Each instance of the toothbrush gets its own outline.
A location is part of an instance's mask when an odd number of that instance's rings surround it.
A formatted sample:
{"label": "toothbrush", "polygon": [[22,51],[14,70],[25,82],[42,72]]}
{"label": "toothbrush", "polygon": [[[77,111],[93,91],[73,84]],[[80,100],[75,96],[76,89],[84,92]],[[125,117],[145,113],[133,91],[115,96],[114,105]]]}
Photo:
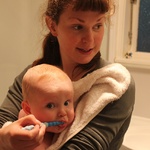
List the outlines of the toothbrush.
{"label": "toothbrush", "polygon": [[[48,127],[57,126],[62,124],[64,123],[59,121],[56,121],[52,122],[44,122],[42,123],[46,125],[46,127]],[[34,125],[29,125],[24,127],[21,129],[28,130],[32,130],[34,127]]]}

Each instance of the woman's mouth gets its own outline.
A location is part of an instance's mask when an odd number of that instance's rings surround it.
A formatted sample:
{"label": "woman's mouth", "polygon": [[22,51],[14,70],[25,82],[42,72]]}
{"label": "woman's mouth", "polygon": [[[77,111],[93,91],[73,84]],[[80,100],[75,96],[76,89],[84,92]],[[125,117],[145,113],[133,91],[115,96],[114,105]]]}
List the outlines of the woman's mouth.
{"label": "woman's mouth", "polygon": [[85,53],[87,53],[91,51],[92,49],[93,48],[86,50],[81,48],[77,48],[80,52]]}

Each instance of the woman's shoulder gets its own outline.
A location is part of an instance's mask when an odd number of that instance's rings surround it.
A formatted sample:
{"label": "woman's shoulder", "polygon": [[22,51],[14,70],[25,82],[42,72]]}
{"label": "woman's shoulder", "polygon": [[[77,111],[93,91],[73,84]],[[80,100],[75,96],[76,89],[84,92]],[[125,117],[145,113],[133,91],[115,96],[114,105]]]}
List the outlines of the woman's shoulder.
{"label": "woman's shoulder", "polygon": [[108,61],[102,58],[100,58],[100,60],[97,66],[97,70],[98,68],[102,68],[110,64],[113,64]]}
{"label": "woman's shoulder", "polygon": [[30,69],[32,66],[33,65],[29,65],[25,67],[20,73],[20,74],[17,75],[15,79],[15,80],[23,82],[22,81],[22,79],[25,74],[29,68]]}

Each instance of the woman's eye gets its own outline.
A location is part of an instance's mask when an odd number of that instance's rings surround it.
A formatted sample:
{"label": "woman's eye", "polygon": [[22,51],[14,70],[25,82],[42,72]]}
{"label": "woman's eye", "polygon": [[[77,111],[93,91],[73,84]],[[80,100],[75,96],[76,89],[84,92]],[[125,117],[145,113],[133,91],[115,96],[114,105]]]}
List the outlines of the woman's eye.
{"label": "woman's eye", "polygon": [[46,105],[46,107],[51,109],[55,107],[55,105],[50,103]]}
{"label": "woman's eye", "polygon": [[82,28],[82,26],[80,25],[75,25],[73,28],[76,30],[81,30]]}
{"label": "woman's eye", "polygon": [[97,24],[99,25],[96,25],[92,28],[95,30],[99,30],[101,28],[102,24]]}
{"label": "woman's eye", "polygon": [[68,99],[64,104],[66,106],[68,106],[70,102],[69,101]]}

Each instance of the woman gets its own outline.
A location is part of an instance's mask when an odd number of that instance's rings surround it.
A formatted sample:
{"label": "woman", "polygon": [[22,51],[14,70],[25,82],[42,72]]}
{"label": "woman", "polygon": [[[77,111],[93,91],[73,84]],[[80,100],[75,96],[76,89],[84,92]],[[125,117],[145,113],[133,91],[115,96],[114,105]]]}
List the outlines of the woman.
{"label": "woman", "polygon": [[[44,40],[43,45],[43,56],[32,64],[33,66],[44,63],[59,66],[69,76],[72,81],[77,82],[81,79],[86,79],[88,73],[92,73],[97,70],[103,68],[109,64],[102,59],[99,51],[103,37],[104,31],[104,24],[111,14],[113,5],[112,0],[49,0],[45,16],[46,24],[50,31]],[[85,127],[62,145],[60,149],[64,150],[69,149],[83,149],[105,150],[110,149],[115,150],[119,149],[122,143],[124,135],[128,127],[133,109],[135,94],[134,83],[132,78],[125,92],[115,101],[106,105],[102,110],[89,121]],[[33,115],[18,120],[16,122],[18,113],[21,108],[22,94],[21,86],[22,78],[26,71],[32,66],[29,66],[15,79],[14,83],[9,90],[6,98],[0,109],[0,121],[1,127],[7,120],[15,121],[15,122],[8,126],[0,129],[0,141],[1,149],[30,150],[36,147],[42,142],[45,130],[44,127],[39,128],[40,122]],[[29,132],[20,130],[18,129],[27,124],[35,124],[35,128]],[[114,73],[117,69],[113,69]],[[123,72],[121,76],[124,76]]]}

